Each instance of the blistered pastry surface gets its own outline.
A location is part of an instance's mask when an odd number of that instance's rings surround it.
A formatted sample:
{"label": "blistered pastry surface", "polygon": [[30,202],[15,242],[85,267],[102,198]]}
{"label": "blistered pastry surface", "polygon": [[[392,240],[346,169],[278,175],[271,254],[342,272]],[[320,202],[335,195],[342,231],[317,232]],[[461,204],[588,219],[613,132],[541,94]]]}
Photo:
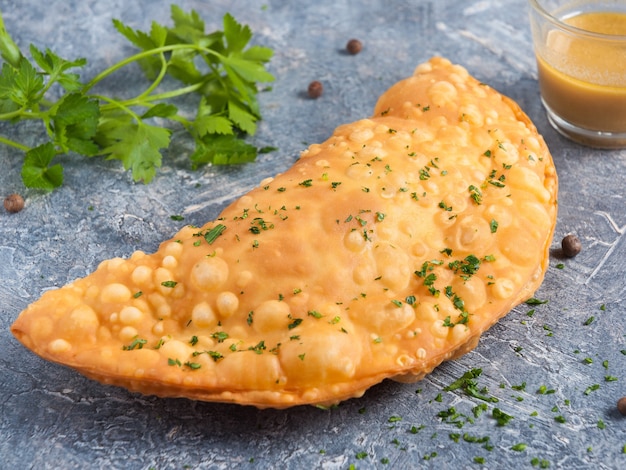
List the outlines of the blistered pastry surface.
{"label": "blistered pastry surface", "polygon": [[226,208],[218,219],[200,227],[185,227],[154,254],[136,253],[129,258],[104,261],[93,274],[42,296],[19,316],[11,330],[25,345],[44,358],[73,367],[98,380],[146,393],[274,407],[335,402],[362,394],[370,386],[386,378],[416,381],[443,361],[469,350],[488,327],[533,293],[543,279],[556,215],[557,181],[552,159],[540,135],[515,104],[469,76],[466,70],[437,57],[417,67],[415,75],[397,84],[381,97],[371,118],[340,126],[325,143],[312,145],[291,169],[264,182]]}

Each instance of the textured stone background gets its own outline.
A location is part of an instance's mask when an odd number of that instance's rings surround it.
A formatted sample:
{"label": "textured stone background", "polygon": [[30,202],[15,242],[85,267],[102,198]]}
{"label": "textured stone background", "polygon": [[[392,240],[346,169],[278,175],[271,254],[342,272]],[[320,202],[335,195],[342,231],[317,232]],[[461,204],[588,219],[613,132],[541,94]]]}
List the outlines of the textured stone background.
{"label": "textured stone background", "polygon": [[[235,468],[381,468],[479,468],[473,457],[485,457],[484,468],[532,468],[532,459],[549,461],[552,468],[625,468],[626,419],[616,412],[616,400],[626,393],[626,364],[626,284],[626,151],[594,151],[563,140],[548,125],[539,100],[525,0],[420,1],[398,0],[329,1],[182,0],[177,3],[185,10],[196,9],[214,31],[226,10],[251,27],[258,43],[272,47],[276,53],[270,67],[277,78],[272,91],[260,96],[264,119],[252,143],[278,147],[278,151],[261,156],[256,163],[238,167],[190,169],[187,158],[191,143],[181,136],[166,157],[164,167],[151,185],[135,184],[116,162],[88,161],[74,154],[64,159],[66,184],[50,195],[22,188],[20,175],[22,153],[0,146],[0,195],[19,192],[26,196],[26,209],[15,215],[0,210],[0,446],[1,468],[123,468],[130,469]],[[46,290],[87,274],[104,258],[129,255],[135,250],[153,251],[185,223],[199,225],[215,217],[226,204],[265,178],[290,166],[307,143],[324,141],[338,124],[369,116],[378,95],[432,55],[443,55],[465,66],[473,75],[518,101],[540,129],[553,153],[560,176],[560,209],[550,269],[537,297],[550,301],[528,316],[529,306],[519,306],[484,336],[476,350],[453,362],[444,364],[422,382],[410,385],[385,382],[363,396],[327,411],[306,407],[280,411],[139,396],[89,381],[71,370],[44,362],[17,343],[7,329],[19,312]],[[51,48],[67,58],[88,57],[91,76],[133,51],[110,25],[113,17],[145,31],[152,20],[168,23],[170,2],[159,0],[18,0],[0,0],[6,26],[24,50],[30,43]],[[467,417],[480,402],[460,392],[443,392],[443,388],[471,368],[483,368],[478,381],[500,400],[495,406],[515,417],[507,426],[498,427],[488,412],[459,429],[437,415],[452,406]],[[130,68],[106,84],[107,93],[122,94],[129,88],[141,90],[142,76]],[[37,126],[1,126],[0,134],[34,145],[44,134]],[[560,239],[568,233],[578,234],[585,248],[576,259],[560,259]],[[326,93],[316,101],[304,97],[309,81],[323,80]],[[489,438],[492,451],[477,443],[450,439],[450,432]],[[348,38],[362,39],[364,50],[355,57],[342,52]],[[528,444],[522,453],[510,449],[517,443]],[[184,223],[171,220],[173,214],[184,214]],[[537,394],[542,384],[555,393]],[[599,389],[586,395],[585,389],[599,383]],[[604,381],[607,374],[619,378],[616,382]],[[525,391],[511,389],[526,382]],[[594,323],[582,325],[592,315]]]}

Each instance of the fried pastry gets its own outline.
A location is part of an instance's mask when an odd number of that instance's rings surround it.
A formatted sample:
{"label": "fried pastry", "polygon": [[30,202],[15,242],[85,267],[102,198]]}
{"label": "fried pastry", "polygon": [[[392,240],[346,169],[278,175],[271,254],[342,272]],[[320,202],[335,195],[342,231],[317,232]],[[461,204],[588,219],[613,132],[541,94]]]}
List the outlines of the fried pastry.
{"label": "fried pastry", "polygon": [[44,358],[73,368],[91,378],[146,394],[279,408],[305,404],[328,405],[362,395],[369,387],[386,379],[418,381],[443,361],[453,359],[475,347],[481,334],[519,303],[532,296],[544,278],[556,217],[557,176],[549,150],[531,122],[514,102],[471,77],[464,68],[439,57],[417,66],[415,74],[391,87],[379,100],[372,117],[339,127],[325,143],[311,145],[288,171],[266,181],[224,209],[219,218],[201,227],[186,226],[152,255],[137,251],[127,259],[114,258],[101,263],[93,273],[59,289],[48,291],[21,313],[11,328],[14,335],[28,348]]}

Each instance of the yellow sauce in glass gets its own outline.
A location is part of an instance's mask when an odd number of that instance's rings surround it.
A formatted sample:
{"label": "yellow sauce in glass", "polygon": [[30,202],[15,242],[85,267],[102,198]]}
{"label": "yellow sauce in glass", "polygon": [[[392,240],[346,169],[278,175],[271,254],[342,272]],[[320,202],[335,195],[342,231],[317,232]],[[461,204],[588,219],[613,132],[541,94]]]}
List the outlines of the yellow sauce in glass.
{"label": "yellow sauce in glass", "polygon": [[555,114],[574,125],[592,130],[616,133],[626,133],[626,13],[596,12],[582,14],[562,20],[566,23],[586,31],[613,35],[615,40],[611,41],[597,40],[590,36],[574,36],[561,31],[550,31],[543,53],[537,54],[540,89],[543,99]]}

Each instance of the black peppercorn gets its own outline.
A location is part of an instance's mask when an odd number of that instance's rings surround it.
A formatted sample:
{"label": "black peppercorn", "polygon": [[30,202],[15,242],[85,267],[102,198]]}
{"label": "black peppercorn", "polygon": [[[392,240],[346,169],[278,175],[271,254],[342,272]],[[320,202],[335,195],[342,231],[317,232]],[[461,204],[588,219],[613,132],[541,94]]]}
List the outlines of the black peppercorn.
{"label": "black peppercorn", "polygon": [[354,55],[359,53],[362,49],[362,44],[359,40],[355,39],[350,39],[352,40],[349,40],[346,46],[347,51],[351,54]]}
{"label": "black peppercorn", "polygon": [[617,403],[617,408],[620,413],[621,414],[626,416],[626,396],[620,398]]}
{"label": "black peppercorn", "polygon": [[312,98],[318,98],[322,95],[323,91],[323,86],[321,82],[317,81],[313,81],[309,84],[308,89],[308,95]]}
{"label": "black peppercorn", "polygon": [[573,257],[577,255],[582,250],[582,245],[579,239],[574,235],[571,234],[564,237],[561,244],[562,246],[562,251],[565,257]]}
{"label": "black peppercorn", "polygon": [[16,213],[21,211],[24,207],[24,201],[23,197],[18,194],[13,193],[15,194],[11,194],[4,199],[4,206],[7,212],[12,213]]}

